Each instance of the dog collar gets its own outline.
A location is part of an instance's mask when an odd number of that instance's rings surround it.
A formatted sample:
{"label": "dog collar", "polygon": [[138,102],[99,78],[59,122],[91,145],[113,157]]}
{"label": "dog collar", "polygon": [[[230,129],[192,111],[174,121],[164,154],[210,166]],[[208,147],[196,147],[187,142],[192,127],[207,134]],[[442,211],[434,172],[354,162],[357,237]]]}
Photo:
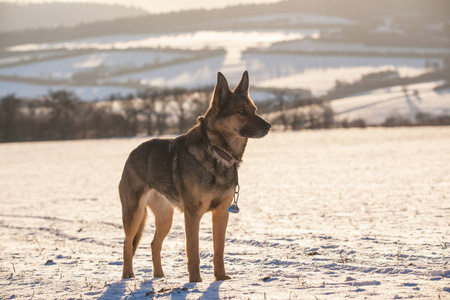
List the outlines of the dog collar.
{"label": "dog collar", "polygon": [[230,163],[232,161],[233,157],[229,154],[223,150],[215,146],[212,146],[213,148],[220,157],[226,160],[226,161]]}

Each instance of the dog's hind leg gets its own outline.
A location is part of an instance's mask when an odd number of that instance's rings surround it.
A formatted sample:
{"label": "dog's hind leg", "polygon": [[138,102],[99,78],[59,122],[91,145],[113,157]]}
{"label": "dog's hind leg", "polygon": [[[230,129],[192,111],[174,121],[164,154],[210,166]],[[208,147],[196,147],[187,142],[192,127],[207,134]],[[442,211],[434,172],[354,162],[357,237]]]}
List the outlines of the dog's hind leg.
{"label": "dog's hind leg", "polygon": [[147,217],[147,211],[145,208],[143,211],[143,216],[141,217],[141,221],[139,225],[138,230],[133,240],[133,257],[135,253],[142,237],[143,231],[144,231]]}
{"label": "dog's hind leg", "polygon": [[152,256],[153,268],[153,274],[155,278],[164,277],[164,273],[162,268],[161,259],[161,254],[162,244],[165,238],[170,230],[172,225],[173,215],[174,211],[171,205],[167,199],[156,191],[152,191],[151,194],[149,204],[150,207],[155,216],[155,232],[154,237],[151,243]]}
{"label": "dog's hind leg", "polygon": [[[123,258],[124,258],[123,271],[122,278],[135,278],[133,270],[133,258],[140,240],[145,224],[145,220],[147,215],[146,208],[146,197],[144,196],[138,198],[138,194],[134,197],[122,189],[120,194],[122,203],[122,216],[125,234]],[[136,198],[140,199],[137,201],[134,199]]]}

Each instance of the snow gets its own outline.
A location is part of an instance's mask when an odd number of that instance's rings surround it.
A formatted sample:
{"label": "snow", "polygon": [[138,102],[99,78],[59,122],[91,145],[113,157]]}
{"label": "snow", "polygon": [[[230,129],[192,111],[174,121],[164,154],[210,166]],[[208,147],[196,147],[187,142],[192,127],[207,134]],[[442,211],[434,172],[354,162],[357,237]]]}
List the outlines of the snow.
{"label": "snow", "polygon": [[[112,85],[116,82],[138,81],[144,84],[165,87],[183,87],[194,88],[215,85],[217,71],[224,72],[231,86],[238,83],[244,70],[248,70],[251,78],[251,85],[260,87],[293,88],[309,89],[316,96],[321,96],[335,86],[336,80],[351,82],[360,79],[363,74],[388,70],[397,70],[400,76],[416,76],[426,72],[425,66],[426,58],[356,57],[340,56],[256,54],[245,54],[241,56],[239,50],[234,57],[229,51],[227,55],[203,59],[143,72],[139,72],[115,77],[110,77],[100,81]],[[104,53],[81,56],[55,61],[50,61],[29,65],[0,69],[0,74],[59,78],[64,77],[68,78],[75,72],[85,70],[103,64],[116,68],[127,64],[139,65],[145,63],[151,63],[158,57],[161,61],[171,59],[171,54],[160,55],[153,53],[138,52],[124,53]],[[0,82],[0,92],[2,96],[13,92],[30,96],[44,94],[50,87],[14,83]],[[96,94],[90,95],[85,93],[79,96],[87,100],[97,98]],[[98,87],[99,90],[105,90],[105,98],[108,94],[107,87]],[[116,87],[111,89],[110,94],[123,88]],[[85,90],[91,89],[87,86]]]}
{"label": "snow", "polygon": [[242,73],[242,62],[241,57],[244,50],[251,47],[267,47],[276,42],[300,39],[313,36],[317,36],[319,30],[309,29],[302,30],[266,30],[254,31],[250,30],[234,31],[203,31],[163,34],[117,35],[82,39],[70,41],[63,43],[39,44],[28,44],[11,47],[9,51],[33,51],[45,49],[59,49],[63,48],[70,49],[122,49],[146,47],[165,47],[190,50],[198,50],[207,48],[212,49],[217,49],[224,48],[227,52],[223,65],[227,68],[234,68],[239,67]]}
{"label": "snow", "polygon": [[394,116],[402,116],[414,122],[417,113],[421,113],[430,114],[435,116],[444,115],[450,115],[450,89],[443,89],[438,91],[432,90],[437,86],[441,85],[444,81],[439,81],[408,85],[406,96],[403,90],[403,86],[396,86],[388,88],[378,89],[361,94],[334,100],[330,103],[334,112],[339,119],[355,120],[360,118],[365,120],[367,124],[375,125],[383,123],[387,117]]}
{"label": "snow", "polygon": [[227,76],[231,87],[234,82],[238,83],[242,75],[243,70],[248,70],[251,78],[252,85],[261,87],[298,88],[310,89],[314,95],[320,96],[335,86],[336,80],[350,82],[360,79],[363,74],[388,70],[397,70],[401,76],[415,76],[427,72],[424,68],[427,59],[421,58],[359,57],[334,56],[296,55],[254,54],[244,54],[238,66],[227,64],[227,57],[218,57],[180,64],[161,69],[108,78],[107,82],[125,82],[130,79],[139,81],[143,84],[162,86],[194,87],[211,85],[215,83],[217,70],[222,72]]}
{"label": "snow", "polygon": [[124,75],[125,76],[111,77],[106,80],[108,82],[126,82],[130,80],[138,81],[142,84],[151,86],[172,87],[187,87],[191,88],[202,87],[210,85],[214,86],[217,76],[217,70],[221,69],[225,56],[218,56],[216,57],[190,62],[153,70]]}
{"label": "snow", "polygon": [[377,33],[389,33],[402,34],[406,33],[403,30],[397,29],[393,27],[393,21],[392,19],[386,18],[383,25],[379,25],[376,30],[371,31]]}
{"label": "snow", "polygon": [[314,14],[290,13],[284,13],[282,14],[273,14],[251,17],[240,18],[232,21],[233,22],[241,21],[242,22],[272,22],[276,21],[289,24],[289,25],[310,24],[333,25],[331,24],[340,25],[355,25],[359,23],[342,17]]}
{"label": "snow", "polygon": [[[449,49],[398,47],[378,47],[368,46],[358,43],[337,43],[321,42],[311,39],[320,34],[319,30],[313,29],[287,30],[195,31],[159,34],[121,35],[106,36],[68,41],[63,43],[35,44],[15,46],[10,49],[20,55],[21,51],[27,51],[43,49],[96,49],[96,53],[6,68],[0,68],[0,74],[59,79],[70,79],[75,73],[106,67],[111,71],[130,66],[141,66],[146,63],[164,62],[191,54],[173,54],[156,51],[146,52],[138,47],[167,47],[190,50],[221,48],[226,49],[226,55],[177,64],[158,69],[102,79],[98,82],[113,85],[118,82],[138,81],[143,84],[151,86],[196,88],[215,84],[217,70],[223,72],[231,82],[238,82],[244,70],[249,70],[252,85],[265,88],[300,88],[310,90],[314,96],[321,96],[335,86],[336,81],[353,82],[365,74],[389,70],[397,70],[400,76],[418,76],[428,71],[425,67],[427,62],[442,65],[442,59],[437,59],[397,57],[401,54],[424,54],[431,55],[449,53]],[[271,54],[243,52],[251,47],[259,49],[267,48],[276,51],[310,51],[312,55]],[[15,90],[17,94],[24,93],[31,94],[38,87],[21,85],[26,91]],[[6,91],[12,90],[15,85],[8,84],[5,89],[0,89],[0,97],[6,95]],[[322,16],[292,14],[293,18],[318,18]],[[347,51],[365,53],[364,56],[339,55]],[[317,51],[332,53],[339,51],[338,55],[317,55]],[[323,22],[339,22],[345,20],[336,20],[325,16]],[[137,48],[133,51],[117,51],[115,50]],[[87,99],[97,98],[97,95],[88,95]],[[387,57],[388,53],[395,53],[395,57]],[[264,16],[277,19],[279,15]],[[39,90],[46,90],[51,87],[43,87]],[[366,56],[369,51],[373,56]]]}
{"label": "snow", "polygon": [[16,54],[13,56],[4,55],[6,56],[0,56],[0,66],[7,64],[17,63],[22,61],[31,59],[32,58],[44,58],[53,56],[58,53],[55,51],[56,52],[51,51],[51,52],[38,53],[28,54],[18,55]]}
{"label": "snow", "polygon": [[135,259],[135,279],[121,280],[123,231],[121,227],[121,211],[117,188],[123,165],[130,151],[145,140],[139,138],[99,140],[0,144],[0,235],[2,239],[0,246],[0,299],[69,299],[132,299],[137,298],[188,299],[339,299],[448,298],[450,289],[449,223],[450,167],[450,127],[425,127],[385,129],[377,128],[343,130],[289,132],[273,132],[263,139],[249,141],[244,162],[239,175],[241,187],[240,214],[230,216],[225,251],[226,268],[232,280],[214,283],[210,215],[205,215],[201,222],[200,243],[202,283],[188,283],[184,245],[183,214],[175,213],[173,227],[163,246],[163,264],[167,278],[152,279],[150,243],[154,229],[152,217],[149,221]]}
{"label": "snow", "polygon": [[252,30],[230,31],[212,31],[209,30],[163,34],[116,35],[81,39],[69,41],[63,43],[33,44],[20,45],[8,48],[9,51],[32,51],[50,49],[59,49],[63,48],[70,49],[122,49],[146,47],[165,47],[195,50],[203,49],[208,47],[214,49],[218,48],[239,47],[245,48],[259,46],[268,46],[275,42],[299,39],[309,36],[318,32],[318,30],[304,29],[306,30],[283,30],[264,30],[256,31]]}
{"label": "snow", "polygon": [[450,53],[450,49],[446,48],[409,47],[397,47],[375,46],[366,45],[362,43],[354,43],[324,42],[312,39],[306,39],[302,40],[295,40],[276,44],[270,47],[270,50],[293,51],[323,52],[355,52],[368,53],[391,54],[426,54],[431,55],[448,54]]}
{"label": "snow", "polygon": [[32,77],[66,79],[70,79],[75,72],[86,71],[90,69],[100,67],[110,67],[117,70],[122,68],[139,67],[145,64],[154,64],[156,61],[160,63],[170,61],[176,58],[191,56],[187,54],[176,54],[154,51],[124,51],[122,52],[98,52],[90,54],[77,56],[61,59],[56,59],[49,61],[42,62],[5,68],[0,69],[0,74],[5,75],[27,77]]}
{"label": "snow", "polygon": [[426,62],[426,58],[404,58],[382,57],[367,57],[320,55],[289,55],[267,54],[244,54],[243,59],[245,65],[256,85],[263,87],[294,88],[300,88],[309,89],[314,95],[318,96],[322,95],[335,86],[336,80],[347,82],[352,82],[360,79],[362,75],[374,72],[378,72],[388,70],[397,70],[400,76],[416,76],[427,72],[424,68]]}
{"label": "snow", "polygon": [[[183,54],[176,54],[140,51],[138,47],[167,47],[191,50],[207,48],[223,48],[227,51],[224,57],[207,58],[187,63],[182,63],[159,69],[107,78],[100,82],[117,82],[138,81],[144,84],[163,87],[201,87],[215,84],[216,71],[221,71],[232,81],[238,81],[243,71],[248,70],[252,79],[252,85],[268,88],[298,88],[309,89],[314,96],[321,96],[335,86],[336,80],[351,82],[357,80],[364,74],[388,70],[397,70],[401,76],[416,76],[426,72],[427,58],[411,58],[379,56],[380,57],[331,55],[302,55],[251,53],[242,52],[251,47],[260,49],[269,47],[270,50],[307,51],[339,51],[374,52],[384,56],[388,53],[409,53],[424,54],[448,53],[448,49],[431,48],[373,47],[355,43],[334,43],[320,42],[304,38],[317,36],[320,32],[316,29],[288,30],[197,31],[165,34],[117,35],[82,39],[58,43],[21,45],[9,49],[16,52],[44,49],[97,49],[97,53],[0,69],[0,74],[49,78],[68,79],[75,73],[105,66],[113,70],[127,66],[136,66],[157,61],[168,61]],[[135,47],[135,51],[109,52],[105,49],[125,49]],[[442,59],[433,59],[437,64],[442,65]],[[300,15],[300,17],[314,18],[319,16]],[[271,15],[270,18],[275,18],[279,15]],[[339,21],[332,18],[328,21]]]}

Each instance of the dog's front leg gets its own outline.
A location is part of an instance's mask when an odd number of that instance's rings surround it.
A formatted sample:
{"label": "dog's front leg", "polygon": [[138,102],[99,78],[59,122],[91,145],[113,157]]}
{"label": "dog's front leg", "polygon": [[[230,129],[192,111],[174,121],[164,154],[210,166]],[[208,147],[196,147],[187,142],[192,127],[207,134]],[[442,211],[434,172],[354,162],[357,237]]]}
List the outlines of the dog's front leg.
{"label": "dog's front leg", "polygon": [[229,202],[223,200],[223,204],[218,207],[212,211],[213,242],[214,248],[214,254],[213,258],[215,279],[218,280],[223,280],[232,279],[225,273],[224,258],[224,251],[226,230],[228,221],[229,213],[227,209]]}
{"label": "dog's front leg", "polygon": [[188,266],[189,280],[191,282],[201,282],[202,280],[200,273],[200,266],[199,243],[199,227],[201,216],[196,212],[188,211],[186,210],[184,214],[185,216],[185,223],[186,243],[187,265]]}

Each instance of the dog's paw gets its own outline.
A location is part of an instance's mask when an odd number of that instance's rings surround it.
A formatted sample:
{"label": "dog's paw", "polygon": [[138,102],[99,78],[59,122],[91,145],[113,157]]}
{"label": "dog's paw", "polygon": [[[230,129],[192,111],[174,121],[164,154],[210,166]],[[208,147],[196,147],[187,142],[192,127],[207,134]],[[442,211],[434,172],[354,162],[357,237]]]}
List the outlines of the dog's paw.
{"label": "dog's paw", "polygon": [[153,277],[156,278],[161,278],[165,277],[165,276],[163,272],[159,273],[161,272],[154,272]]}
{"label": "dog's paw", "polygon": [[230,276],[226,275],[224,276],[216,276],[215,279],[217,281],[221,281],[230,280],[231,278]]}
{"label": "dog's paw", "polygon": [[189,282],[202,282],[202,278],[199,276],[194,276],[189,278]]}
{"label": "dog's paw", "polygon": [[129,273],[124,273],[122,277],[124,279],[136,278],[135,277],[135,276],[133,272]]}

